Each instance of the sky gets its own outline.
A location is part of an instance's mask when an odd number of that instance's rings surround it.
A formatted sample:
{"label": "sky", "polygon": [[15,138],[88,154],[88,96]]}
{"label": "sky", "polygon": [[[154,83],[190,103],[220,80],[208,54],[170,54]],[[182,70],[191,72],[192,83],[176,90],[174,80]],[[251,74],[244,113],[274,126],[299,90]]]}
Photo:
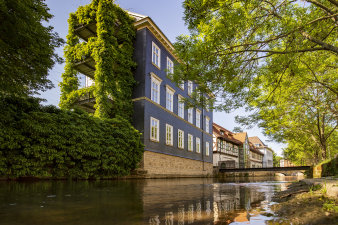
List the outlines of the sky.
{"label": "sky", "polygon": [[[115,3],[121,6],[120,7],[129,11],[144,15],[151,17],[158,26],[171,42],[175,42],[176,37],[183,34],[189,35],[189,31],[185,25],[183,18],[184,17],[182,4],[183,0],[116,0]],[[59,34],[59,36],[66,40],[66,36],[68,31],[68,25],[67,20],[70,12],[75,12],[79,6],[89,4],[91,0],[46,0],[45,2],[50,10],[50,13],[55,16],[49,21],[49,25],[53,26],[55,31]],[[57,64],[49,73],[49,79],[54,83],[55,87],[52,89],[42,93],[38,96],[47,100],[44,104],[58,105],[60,97],[60,89],[57,84],[61,81],[61,75],[64,70],[64,64]],[[231,131],[232,131],[234,127],[239,126],[235,121],[235,115],[247,115],[244,110],[239,109],[229,114],[222,112],[214,112],[213,121],[218,124]],[[263,142],[274,150],[277,154],[281,156],[282,150],[285,146],[284,144],[273,142],[269,142],[266,137],[262,134],[262,130],[255,126],[254,128],[245,130],[249,136],[258,136]],[[56,52],[63,57],[63,47],[56,49]]]}

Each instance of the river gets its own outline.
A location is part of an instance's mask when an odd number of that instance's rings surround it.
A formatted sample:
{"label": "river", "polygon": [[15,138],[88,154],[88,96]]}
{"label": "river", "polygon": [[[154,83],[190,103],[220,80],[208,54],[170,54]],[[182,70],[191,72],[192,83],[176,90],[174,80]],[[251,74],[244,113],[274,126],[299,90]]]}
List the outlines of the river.
{"label": "river", "polygon": [[276,191],[283,190],[294,178],[282,181],[252,178],[229,180],[184,178],[186,179],[157,179],[135,180],[93,181],[59,181],[13,182],[0,181],[0,224],[13,225],[62,225],[66,224],[73,225],[137,225],[141,224],[154,225],[168,225],[201,224],[205,225],[218,224],[268,224],[274,217],[270,210],[271,198]]}

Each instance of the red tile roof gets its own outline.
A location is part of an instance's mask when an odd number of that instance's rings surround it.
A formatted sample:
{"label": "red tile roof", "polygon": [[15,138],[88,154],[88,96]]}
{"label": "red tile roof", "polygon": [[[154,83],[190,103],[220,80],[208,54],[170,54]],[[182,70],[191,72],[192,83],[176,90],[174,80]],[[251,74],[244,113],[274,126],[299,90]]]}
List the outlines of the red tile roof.
{"label": "red tile roof", "polygon": [[260,139],[259,137],[255,136],[253,137],[249,137],[249,141],[252,142],[256,147],[256,144],[260,144],[259,148],[260,147],[266,146]]}
{"label": "red tile roof", "polygon": [[245,142],[247,134],[247,132],[242,132],[240,133],[236,133],[234,134],[234,138],[235,138],[243,143]]}
{"label": "red tile roof", "polygon": [[251,151],[261,155],[264,155],[264,153],[263,153],[258,149],[256,148],[252,142],[249,142],[250,150]]}
{"label": "red tile roof", "polygon": [[[242,145],[243,143],[239,140],[235,138],[234,137],[234,133],[215,123],[213,123],[213,134],[218,137],[220,137],[234,144],[238,145]],[[223,131],[223,135],[222,136],[221,131]]]}

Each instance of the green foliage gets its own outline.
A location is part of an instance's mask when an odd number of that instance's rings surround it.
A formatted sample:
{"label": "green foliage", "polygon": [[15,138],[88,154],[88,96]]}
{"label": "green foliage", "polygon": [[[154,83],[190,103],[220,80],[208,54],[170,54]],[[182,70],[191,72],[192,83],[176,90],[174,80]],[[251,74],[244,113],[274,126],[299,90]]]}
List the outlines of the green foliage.
{"label": "green foliage", "polygon": [[217,97],[216,109],[228,111],[243,106],[249,111],[255,113],[247,117],[236,118],[242,126],[250,126],[257,124],[262,127],[267,135],[276,141],[288,143],[288,147],[285,152],[289,159],[298,163],[312,164],[331,157],[338,153],[337,128],[338,63],[337,14],[338,6],[336,1],[319,1],[305,0],[305,4],[298,1],[269,0],[265,1],[255,0],[246,1],[242,0],[185,0],[183,4],[185,9],[185,20],[191,32],[191,36],[180,36],[175,44],[175,48],[182,63],[175,67],[174,80],[194,80],[198,83],[205,84]]}
{"label": "green foliage", "polygon": [[274,151],[273,153],[273,167],[280,167],[280,160],[284,158],[280,156],[278,156]]}
{"label": "green foliage", "polygon": [[40,90],[45,90],[53,87],[52,82],[47,78],[48,72],[56,62],[61,63],[62,59],[54,53],[54,49],[62,45],[64,41],[58,37],[57,33],[53,32],[53,27],[43,25],[53,16],[47,11],[49,10],[44,1],[38,0],[27,0],[23,1],[11,0],[0,0],[0,82],[0,92],[9,94],[24,95],[35,93]]}
{"label": "green foliage", "polygon": [[323,205],[323,208],[325,211],[338,213],[338,206],[335,202],[334,200],[326,200]]}
{"label": "green foliage", "polygon": [[[299,66],[309,74],[311,68],[314,72],[325,70],[337,72],[338,36],[337,24],[338,18],[336,14],[338,6],[328,1],[322,1],[318,2],[305,0],[306,4],[295,1],[268,0],[263,2],[259,0],[185,0],[183,4],[185,11],[185,20],[191,32],[191,36],[180,36],[175,44],[175,48],[182,63],[175,67],[174,79],[178,80],[187,78],[208,86],[211,91],[216,94],[219,100],[217,109],[230,110],[244,105],[253,98],[259,96],[260,91],[250,85],[259,82],[261,76],[270,81],[271,88],[277,85],[280,79],[287,79],[301,74],[296,70]],[[337,92],[337,79],[333,84],[320,77],[310,77],[310,82],[317,82]],[[308,56],[315,52],[322,56],[309,61]],[[269,68],[268,72],[262,68]],[[311,65],[308,69],[306,64]]]}
{"label": "green foliage", "polygon": [[[61,96],[60,107],[68,109],[73,108],[76,102],[86,91],[79,90],[78,74],[74,68],[74,64],[90,57],[94,59],[96,68],[94,79],[95,83],[92,91],[96,100],[95,111],[96,116],[102,118],[110,118],[120,116],[131,120],[132,112],[132,104],[131,99],[133,87],[135,83],[133,76],[133,69],[136,65],[133,59],[133,44],[135,36],[135,29],[133,25],[133,20],[129,15],[110,0],[95,0],[90,4],[79,8],[76,13],[71,13],[69,20],[69,32],[67,36],[67,45],[65,49],[66,64],[65,71],[62,75],[63,80],[60,85],[61,89]],[[89,38],[88,42],[81,43],[75,33],[75,28],[80,25],[86,25],[95,23],[97,28],[96,32],[97,36]]]}
{"label": "green foliage", "polygon": [[86,113],[79,111],[67,111],[58,109],[53,106],[40,106],[39,100],[31,98],[7,98],[1,97],[0,122],[0,176],[6,176],[14,178],[31,176],[38,177],[63,178],[101,178],[127,175],[130,171],[136,167],[142,156],[143,150],[143,146],[140,140],[140,133],[132,127],[128,121],[120,117],[112,119],[101,119],[91,116]]}
{"label": "green foliage", "polygon": [[334,158],[321,163],[322,169],[322,175],[323,177],[332,176],[337,176],[338,174],[338,157],[336,157]]}

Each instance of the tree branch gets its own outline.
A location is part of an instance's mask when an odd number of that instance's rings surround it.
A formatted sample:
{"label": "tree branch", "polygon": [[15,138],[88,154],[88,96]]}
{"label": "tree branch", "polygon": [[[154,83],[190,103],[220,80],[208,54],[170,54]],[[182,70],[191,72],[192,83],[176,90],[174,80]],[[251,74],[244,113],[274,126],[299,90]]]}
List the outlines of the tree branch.
{"label": "tree branch", "polygon": [[338,48],[334,46],[317,39],[316,39],[304,31],[302,31],[301,34],[307,39],[312,42],[317,44],[321,46],[326,50],[332,51],[333,52],[337,54],[338,54]]}
{"label": "tree branch", "polygon": [[264,53],[279,54],[285,54],[294,53],[309,52],[323,50],[327,50],[327,49],[323,47],[319,47],[317,48],[303,49],[299,50],[287,51],[278,51],[268,50],[252,49],[243,50],[229,53],[227,54],[233,54],[247,52],[260,52]]}
{"label": "tree branch", "polygon": [[338,92],[336,90],[324,83],[319,81],[316,75],[309,65],[305,62],[301,60],[302,63],[308,68],[315,79],[315,82],[320,84],[328,89],[334,93],[338,96]]}
{"label": "tree branch", "polygon": [[[304,0],[311,3],[317,6],[323,10],[329,15],[334,15],[334,12],[332,11],[324,5],[319,2],[315,0]],[[335,16],[333,17],[332,18],[336,23],[337,21],[337,16]]]}
{"label": "tree branch", "polygon": [[[332,15],[318,18],[303,25],[292,30],[291,31],[284,34],[281,34],[266,40],[253,42],[251,43],[246,43],[238,45],[232,46],[225,50],[231,50],[235,48],[249,46],[261,44],[265,44],[281,38],[287,37],[289,35],[304,28],[304,27],[317,22],[323,20],[331,18],[335,16],[338,16],[338,13]],[[322,49],[325,50],[329,50],[327,49]],[[323,43],[325,44],[326,43],[322,42]]]}
{"label": "tree branch", "polygon": [[327,0],[336,6],[338,7],[338,1],[334,0]]}

